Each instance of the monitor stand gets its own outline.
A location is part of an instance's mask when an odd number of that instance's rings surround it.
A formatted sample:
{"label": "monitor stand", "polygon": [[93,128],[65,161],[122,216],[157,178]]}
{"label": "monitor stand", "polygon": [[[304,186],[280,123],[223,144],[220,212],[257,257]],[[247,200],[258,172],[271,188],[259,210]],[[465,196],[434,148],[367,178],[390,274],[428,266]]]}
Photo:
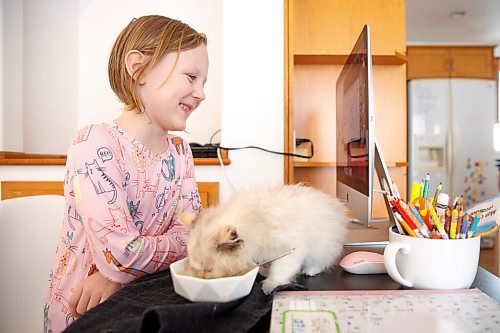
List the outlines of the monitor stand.
{"label": "monitor stand", "polygon": [[[392,181],[380,148],[375,138],[375,155],[374,160],[375,170],[381,187],[381,191],[378,191],[380,195],[384,195],[384,200],[387,210],[389,218],[389,225],[393,226],[396,222],[390,205],[386,195],[383,194],[386,190],[391,196],[395,196],[395,192],[392,185]],[[344,244],[344,247],[358,248],[369,249],[367,248],[376,249],[376,248],[383,249],[388,243],[388,234],[383,230],[383,236],[380,234],[382,230],[378,231],[374,230],[369,233],[374,233],[370,238],[375,236],[377,240],[376,241],[356,242],[351,242]],[[387,224],[378,222],[372,219],[365,229],[377,229],[386,228]],[[384,240],[378,240],[381,235]],[[357,233],[362,232],[362,230],[358,230]],[[372,198],[375,193],[378,192],[374,191]],[[385,218],[383,221],[388,222]]]}

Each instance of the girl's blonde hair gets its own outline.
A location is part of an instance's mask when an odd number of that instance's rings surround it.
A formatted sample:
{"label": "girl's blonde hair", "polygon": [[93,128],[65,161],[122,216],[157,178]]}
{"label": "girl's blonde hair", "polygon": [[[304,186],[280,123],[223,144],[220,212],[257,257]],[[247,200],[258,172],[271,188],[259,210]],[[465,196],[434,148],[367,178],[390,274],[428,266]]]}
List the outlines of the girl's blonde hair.
{"label": "girl's blonde hair", "polygon": [[[176,51],[177,57],[181,51],[190,50],[208,42],[204,33],[199,33],[188,25],[180,21],[166,17],[157,15],[151,15],[133,19],[122,31],[115,42],[111,52],[108,64],[108,74],[111,87],[120,100],[124,103],[126,110],[130,110],[137,109],[139,113],[145,111],[138,92],[138,83],[145,73],[147,73],[165,54]],[[125,57],[130,50],[136,50],[147,56],[145,60],[133,74],[129,76],[125,63]]]}

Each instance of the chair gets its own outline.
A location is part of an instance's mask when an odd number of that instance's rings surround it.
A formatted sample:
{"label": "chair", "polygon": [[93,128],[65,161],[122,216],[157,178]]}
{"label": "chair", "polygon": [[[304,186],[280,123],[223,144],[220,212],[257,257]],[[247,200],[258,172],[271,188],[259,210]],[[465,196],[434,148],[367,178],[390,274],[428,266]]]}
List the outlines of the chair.
{"label": "chair", "polygon": [[2,270],[0,277],[0,299],[2,303],[0,311],[0,332],[41,332],[43,328],[43,308],[47,290],[50,271],[55,255],[57,241],[62,223],[65,201],[64,196],[52,195],[39,195],[34,196],[14,198],[0,201],[0,266]]}

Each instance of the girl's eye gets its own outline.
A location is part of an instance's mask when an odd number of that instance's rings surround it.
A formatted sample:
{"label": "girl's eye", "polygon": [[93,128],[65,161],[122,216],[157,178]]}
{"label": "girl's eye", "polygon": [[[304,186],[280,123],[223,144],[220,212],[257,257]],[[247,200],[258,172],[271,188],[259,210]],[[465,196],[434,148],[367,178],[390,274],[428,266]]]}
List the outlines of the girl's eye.
{"label": "girl's eye", "polygon": [[196,76],[189,74],[187,74],[187,76],[190,82],[194,81],[196,78]]}

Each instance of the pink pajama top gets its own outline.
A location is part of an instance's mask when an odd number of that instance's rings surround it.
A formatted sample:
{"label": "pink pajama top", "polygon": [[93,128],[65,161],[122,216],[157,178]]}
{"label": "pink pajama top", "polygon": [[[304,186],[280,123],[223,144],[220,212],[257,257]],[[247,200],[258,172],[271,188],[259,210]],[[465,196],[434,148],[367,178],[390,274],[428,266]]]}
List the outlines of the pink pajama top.
{"label": "pink pajama top", "polygon": [[166,269],[173,262],[186,256],[186,239],[187,231],[178,221],[179,213],[185,211],[197,211],[202,207],[195,179],[192,154],[188,144],[177,136],[168,135],[168,151],[156,155],[113,122],[87,126],[79,131],[68,152],[64,185],[66,204],[62,229],[56,251],[56,258],[50,274],[48,292],[44,312],[44,331],[60,332],[75,319],[68,310],[68,302],[78,283],[97,270],[109,280],[124,284],[145,275]]}

